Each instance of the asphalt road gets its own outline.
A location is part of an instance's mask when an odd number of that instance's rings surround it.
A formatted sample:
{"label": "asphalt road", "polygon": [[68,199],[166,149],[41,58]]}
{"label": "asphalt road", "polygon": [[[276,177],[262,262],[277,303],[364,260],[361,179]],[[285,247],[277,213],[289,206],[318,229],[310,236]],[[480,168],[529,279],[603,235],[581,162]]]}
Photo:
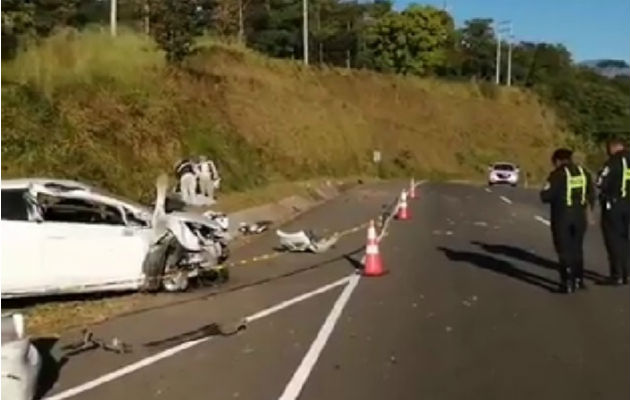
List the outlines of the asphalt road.
{"label": "asphalt road", "polygon": [[[545,209],[538,202],[535,193],[521,189],[479,187],[450,184],[432,184],[421,187],[421,199],[411,201],[412,221],[394,221],[380,249],[389,274],[378,278],[359,278],[353,274],[353,259],[360,259],[365,237],[363,232],[344,237],[337,248],[323,255],[294,254],[234,269],[235,282],[224,291],[208,296],[188,296],[179,304],[118,318],[96,327],[95,335],[105,338],[118,337],[134,346],[132,353],[122,355],[96,350],[70,356],[65,364],[48,359],[44,390],[50,398],[97,399],[135,398],[150,399],[526,399],[626,399],[630,397],[630,301],[628,287],[614,288],[594,284],[606,271],[606,259],[598,227],[591,227],[586,240],[587,267],[591,280],[588,291],[569,296],[556,293],[558,280]],[[394,198],[401,184],[389,184],[354,190],[328,205],[309,212],[291,224],[293,228],[314,227],[335,231],[358,225],[379,212],[381,206]],[[275,240],[269,234],[239,250],[239,257],[249,257],[270,250]],[[64,345],[78,338],[70,334],[55,344],[53,354],[58,358]],[[251,319],[245,331],[232,335],[236,323],[247,316]]]}

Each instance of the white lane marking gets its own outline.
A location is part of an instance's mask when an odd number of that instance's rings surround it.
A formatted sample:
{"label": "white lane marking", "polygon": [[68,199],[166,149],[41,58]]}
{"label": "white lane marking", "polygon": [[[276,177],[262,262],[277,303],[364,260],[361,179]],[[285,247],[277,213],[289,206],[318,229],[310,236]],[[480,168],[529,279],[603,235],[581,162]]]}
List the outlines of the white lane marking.
{"label": "white lane marking", "polygon": [[319,288],[310,292],[308,292],[288,300],[282,302],[276,305],[246,317],[246,322],[251,322],[268,316],[292,305],[312,297],[328,291],[338,286],[344,285],[349,282],[352,276],[349,276]]}
{"label": "white lane marking", "polygon": [[550,226],[550,221],[538,215],[534,217],[535,219],[536,220],[547,226]]}
{"label": "white lane marking", "polygon": [[487,193],[492,193],[492,190],[491,189],[486,187],[485,190]]}
{"label": "white lane marking", "polygon": [[352,276],[348,284],[337,300],[317,335],[317,336],[285,389],[279,400],[293,400],[297,399],[312,370],[327,342],[344,308],[349,300],[351,295],[359,282],[360,275]]}
{"label": "white lane marking", "polygon": [[135,363],[131,364],[75,387],[46,398],[44,400],[60,400],[72,397],[106,383],[131,373],[135,371],[164,359],[209,340],[212,337],[203,338],[183,343],[149,357],[142,359]]}
{"label": "white lane marking", "polygon": [[508,204],[512,204],[512,201],[508,198],[504,196],[500,196],[500,199],[506,203]]}
{"label": "white lane marking", "polygon": [[[45,398],[45,400],[63,400],[77,395],[124,376],[169,357],[200,344],[209,341],[212,337],[205,337],[180,344],[111,372],[101,376],[95,379]],[[358,275],[352,275],[329,284],[282,302],[278,304],[253,314],[245,318],[246,322],[251,322],[266,317],[293,305],[352,281]]]}

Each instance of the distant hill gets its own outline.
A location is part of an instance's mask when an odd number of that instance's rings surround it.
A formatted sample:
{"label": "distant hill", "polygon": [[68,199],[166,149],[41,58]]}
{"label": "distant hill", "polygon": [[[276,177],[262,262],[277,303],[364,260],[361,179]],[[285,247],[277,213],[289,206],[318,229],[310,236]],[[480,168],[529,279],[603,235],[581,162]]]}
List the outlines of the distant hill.
{"label": "distant hill", "polygon": [[[61,35],[48,38],[40,47],[32,47],[2,67],[2,178],[46,175],[84,180],[136,199],[150,199],[157,171],[168,171],[183,156],[202,154],[212,157],[222,172],[222,190],[242,190],[274,180],[299,180],[322,176],[344,176],[379,173],[385,177],[425,176],[433,179],[483,177],[488,164],[507,157],[529,173],[532,181],[545,177],[547,168],[546,152],[571,140],[553,111],[531,92],[514,88],[498,91],[494,85],[440,81],[325,67],[306,68],[298,62],[269,59],[248,49],[208,41],[186,64],[187,69],[175,72],[164,65],[162,53],[153,49],[143,36],[120,33],[114,42],[107,34],[84,32],[75,36]],[[377,168],[372,161],[372,151],[380,150],[384,158]]]}
{"label": "distant hill", "polygon": [[604,76],[611,78],[621,75],[626,76],[630,76],[630,65],[626,62],[622,60],[603,59],[601,60],[591,60],[580,63],[584,66],[592,69]]}

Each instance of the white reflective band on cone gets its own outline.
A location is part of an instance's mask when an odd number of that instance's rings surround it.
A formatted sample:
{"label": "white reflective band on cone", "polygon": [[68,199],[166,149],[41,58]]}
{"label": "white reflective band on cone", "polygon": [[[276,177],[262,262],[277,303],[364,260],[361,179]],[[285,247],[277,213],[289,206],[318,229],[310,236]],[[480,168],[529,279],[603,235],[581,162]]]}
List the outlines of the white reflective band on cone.
{"label": "white reflective band on cone", "polygon": [[366,249],[366,254],[370,255],[374,255],[379,254],[379,250],[377,245],[375,244],[369,244]]}

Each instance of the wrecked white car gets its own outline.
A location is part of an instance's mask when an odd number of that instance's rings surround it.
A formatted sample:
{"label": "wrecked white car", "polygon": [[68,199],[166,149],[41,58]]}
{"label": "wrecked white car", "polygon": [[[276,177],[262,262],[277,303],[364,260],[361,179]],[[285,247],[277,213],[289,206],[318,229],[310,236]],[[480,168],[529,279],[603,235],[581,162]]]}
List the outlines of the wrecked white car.
{"label": "wrecked white car", "polygon": [[2,298],[71,293],[130,290],[153,290],[182,291],[188,288],[189,279],[209,272],[227,280],[227,270],[216,268],[228,258],[227,230],[211,217],[185,212],[165,212],[167,183],[165,177],[158,185],[158,193],[154,210],[78,182],[62,180],[38,179],[3,180],[1,184],[1,228],[2,232],[1,251],[2,272],[1,289]]}

